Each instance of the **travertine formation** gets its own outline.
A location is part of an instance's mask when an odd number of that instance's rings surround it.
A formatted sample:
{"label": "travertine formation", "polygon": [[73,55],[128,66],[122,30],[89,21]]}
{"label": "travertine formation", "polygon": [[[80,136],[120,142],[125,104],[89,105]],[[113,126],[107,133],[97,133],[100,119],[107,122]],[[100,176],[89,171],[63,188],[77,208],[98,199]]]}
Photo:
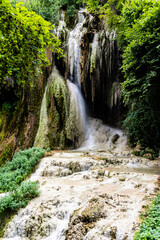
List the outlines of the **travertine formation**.
{"label": "travertine formation", "polygon": [[109,240],[113,239],[120,240],[132,240],[134,233],[138,227],[139,223],[139,216],[140,212],[145,206],[155,195],[157,188],[155,184],[159,172],[157,167],[159,163],[155,161],[150,162],[149,160],[139,158],[131,156],[118,156],[103,152],[55,152],[54,155],[43,158],[35,173],[31,176],[31,180],[35,180],[39,181],[41,191],[40,196],[30,202],[26,208],[20,210],[9,224],[5,232],[4,240],[38,240],[42,239],[51,240]]}

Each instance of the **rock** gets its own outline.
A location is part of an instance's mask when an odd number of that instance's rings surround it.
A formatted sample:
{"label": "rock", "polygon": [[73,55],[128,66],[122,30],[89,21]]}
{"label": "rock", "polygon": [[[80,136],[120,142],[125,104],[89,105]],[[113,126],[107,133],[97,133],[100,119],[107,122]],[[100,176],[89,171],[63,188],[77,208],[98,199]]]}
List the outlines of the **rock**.
{"label": "rock", "polygon": [[113,238],[111,239],[116,239],[117,233],[117,227],[111,227],[110,234],[110,236]]}
{"label": "rock", "polygon": [[112,138],[111,140],[114,145],[115,143],[119,138],[120,137],[119,134],[115,134]]}
{"label": "rock", "polygon": [[125,181],[126,179],[127,178],[123,177],[119,179],[121,181]]}
{"label": "rock", "polygon": [[83,206],[83,207],[75,211],[73,215],[70,220],[69,227],[66,239],[70,239],[71,240],[76,239],[74,240],[79,240],[83,239],[86,234],[90,229],[94,228],[97,221],[102,218],[106,217],[106,213],[104,210],[104,202],[97,198],[93,198],[88,202],[87,206]]}
{"label": "rock", "polygon": [[97,179],[103,177],[104,177],[105,173],[105,170],[99,169],[96,177]]}
{"label": "rock", "polygon": [[151,153],[147,153],[142,156],[148,159],[153,160],[154,158],[152,154]]}

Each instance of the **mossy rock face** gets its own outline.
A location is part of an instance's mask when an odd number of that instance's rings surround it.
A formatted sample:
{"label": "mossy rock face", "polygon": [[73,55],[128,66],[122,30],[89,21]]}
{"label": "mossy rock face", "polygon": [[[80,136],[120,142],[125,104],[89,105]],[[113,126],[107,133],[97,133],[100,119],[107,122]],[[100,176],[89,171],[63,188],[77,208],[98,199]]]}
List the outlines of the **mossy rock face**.
{"label": "mossy rock face", "polygon": [[4,165],[6,162],[11,160],[14,153],[15,148],[16,144],[16,138],[14,134],[13,135],[9,137],[2,142],[1,141],[0,152],[0,166]]}
{"label": "mossy rock face", "polygon": [[[39,74],[39,76],[32,80],[32,86],[26,84],[25,86],[21,87],[17,85],[12,85],[8,87],[6,86],[3,90],[0,86],[0,157],[4,158],[4,156],[10,152],[7,146],[10,140],[9,139],[13,134],[15,138],[15,141],[12,147],[9,146],[13,151],[21,149],[25,149],[33,146],[36,134],[38,129],[40,110],[40,108],[43,96],[47,78],[51,71],[51,65],[50,67],[42,69],[42,73]],[[47,48],[46,55],[49,60],[52,61],[52,53]],[[2,152],[6,153],[2,156]]]}
{"label": "mossy rock face", "polygon": [[64,80],[57,70],[53,69],[51,76],[49,81],[50,81],[47,92],[47,108],[48,116],[49,128],[51,136],[51,146],[54,147],[59,147],[63,149],[67,146],[66,133],[66,123],[69,113],[69,94]]}
{"label": "mossy rock face", "polygon": [[67,25],[68,29],[71,29],[69,30],[74,29],[72,28],[76,25],[75,24],[77,13],[77,12],[76,10],[73,16],[69,16],[66,12],[65,15],[65,21]]}
{"label": "mossy rock face", "polygon": [[58,149],[62,149],[67,148],[69,144],[69,140],[67,137],[66,123],[69,115],[69,93],[64,80],[56,68],[53,68],[52,72],[48,80],[48,81],[43,99],[41,107],[40,121],[38,130],[34,145],[37,146],[45,148],[49,147],[52,149]]}
{"label": "mossy rock face", "polygon": [[6,213],[6,211],[3,213],[0,212],[0,239],[4,237],[3,236],[5,231],[5,229],[10,221],[11,221],[15,214],[15,212],[11,211],[7,211]]}
{"label": "mossy rock face", "polygon": [[97,221],[105,217],[106,217],[106,213],[104,210],[104,205],[105,203],[98,198],[94,198],[90,200],[88,204],[79,209],[75,211],[71,218],[69,225],[68,232],[65,239],[70,240],[74,239],[79,240],[83,240],[88,231],[95,227]]}
{"label": "mossy rock face", "polygon": [[105,217],[105,215],[102,210],[103,210],[104,205],[101,203],[97,201],[93,201],[93,202],[91,201],[87,207],[83,210],[81,214],[82,218],[82,221],[86,223],[91,223],[95,222],[101,218]]}

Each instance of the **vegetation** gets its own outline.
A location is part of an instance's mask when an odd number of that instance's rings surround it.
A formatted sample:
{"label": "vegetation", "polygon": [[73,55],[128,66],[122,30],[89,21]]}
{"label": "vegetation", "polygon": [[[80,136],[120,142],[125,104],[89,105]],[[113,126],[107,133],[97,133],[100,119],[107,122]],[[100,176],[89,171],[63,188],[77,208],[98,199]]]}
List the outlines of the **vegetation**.
{"label": "vegetation", "polygon": [[39,75],[43,66],[47,66],[49,63],[46,56],[45,52],[45,48],[49,47],[53,51],[61,54],[62,52],[60,48],[60,41],[50,32],[53,28],[52,25],[34,12],[29,11],[20,3],[15,6],[15,8],[10,5],[9,0],[2,0],[0,4],[0,60],[0,90],[4,85],[8,84],[13,86],[18,85],[31,84],[31,80]]}
{"label": "vegetation", "polygon": [[148,209],[147,215],[145,219],[140,228],[140,231],[137,232],[134,238],[134,240],[156,240],[160,239],[160,195],[158,195],[154,200],[149,210]]}
{"label": "vegetation", "polygon": [[14,211],[22,207],[25,207],[31,199],[39,195],[38,184],[39,183],[28,181],[23,181],[19,187],[5,196],[1,198],[0,199],[0,213],[10,210]]}
{"label": "vegetation", "polygon": [[0,168],[0,192],[7,192],[5,196],[0,198],[0,237],[4,236],[3,235],[3,231],[7,223],[12,217],[13,215],[19,208],[24,207],[28,204],[29,200],[39,195],[39,187],[37,182],[23,181],[26,177],[30,175],[33,170],[34,170],[36,165],[44,155],[45,150],[36,147],[30,149],[18,152],[14,154],[12,162],[7,162],[6,165]]}
{"label": "vegetation", "polygon": [[132,143],[136,144],[138,142],[143,146],[148,146],[156,149],[159,145],[160,130],[159,97],[158,98],[160,86],[159,79],[160,67],[159,63],[160,59],[160,47],[159,43],[160,33],[160,2],[151,0],[137,1],[133,0],[131,1],[126,1],[123,7],[120,20],[119,35],[119,43],[123,52],[123,59],[122,68],[125,75],[125,80],[122,84],[122,92],[125,103],[131,106],[131,108],[125,121],[124,126]]}
{"label": "vegetation", "polygon": [[15,153],[11,162],[7,162],[6,165],[0,168],[0,177],[1,175],[0,182],[0,192],[6,192],[17,189],[18,184],[20,184],[27,176],[31,174],[31,173],[34,169],[36,165],[44,155],[45,152],[46,151],[40,148],[33,147],[33,148]]}
{"label": "vegetation", "polygon": [[40,15],[46,20],[50,22],[55,24],[57,20],[58,20],[60,16],[60,12],[59,12],[61,8],[67,10],[68,15],[72,17],[74,16],[76,9],[77,8],[81,5],[80,1],[76,0],[22,0],[24,1],[18,0],[10,0],[11,3],[14,7],[17,2],[23,2],[24,5],[29,11],[33,11]]}

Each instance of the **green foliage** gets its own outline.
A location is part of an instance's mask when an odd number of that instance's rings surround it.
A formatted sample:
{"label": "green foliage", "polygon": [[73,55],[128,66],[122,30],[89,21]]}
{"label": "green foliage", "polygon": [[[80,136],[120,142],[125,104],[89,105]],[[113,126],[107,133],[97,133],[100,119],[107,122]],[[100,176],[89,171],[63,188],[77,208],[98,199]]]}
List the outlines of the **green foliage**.
{"label": "green foliage", "polygon": [[99,15],[100,11],[99,13],[101,5],[100,4],[100,0],[83,0],[83,1],[86,5],[87,10],[94,15]]}
{"label": "green foliage", "polygon": [[0,237],[2,237],[4,232],[5,227],[6,225],[19,208],[25,207],[31,199],[39,195],[39,187],[37,182],[26,181],[22,181],[32,172],[35,167],[35,166],[40,160],[40,158],[44,157],[44,155],[45,151],[43,149],[33,147],[35,148],[33,148],[15,153],[12,162],[7,162],[5,166],[0,168],[0,192],[5,191],[7,192],[5,196],[4,197],[0,197]]}
{"label": "green foliage", "polygon": [[4,102],[2,105],[2,113],[9,113],[12,107],[12,105],[8,102]]}
{"label": "green foliage", "polygon": [[142,224],[140,228],[140,231],[136,233],[135,237],[134,235],[134,240],[156,240],[160,239],[160,196],[159,194],[153,202],[150,208],[147,213],[147,216]]}
{"label": "green foliage", "polygon": [[10,144],[6,146],[4,151],[2,155],[0,157],[0,166],[4,165],[4,163],[11,160],[12,156],[12,147]]}
{"label": "green foliage", "polygon": [[81,1],[79,0],[61,0],[61,5],[62,7],[67,9],[67,12],[70,17],[73,17],[77,8],[79,8],[81,5]]}
{"label": "green foliage", "polygon": [[11,3],[14,7],[17,2],[23,2],[24,6],[30,11],[33,11],[40,15],[46,20],[52,23],[56,23],[56,22],[59,18],[60,15],[59,12],[61,8],[66,9],[69,16],[73,17],[77,8],[82,5],[81,4],[80,1],[74,0],[22,0],[24,1],[18,0],[10,0]]}
{"label": "green foliage", "polygon": [[34,198],[39,195],[39,188],[37,182],[25,181],[21,183],[20,187],[16,188],[16,189],[5,196],[1,198],[0,199],[0,212],[2,212],[10,210],[14,211],[22,207],[25,207],[28,203],[30,199]]}
{"label": "green foliage", "polygon": [[45,48],[49,47],[53,51],[62,54],[60,47],[60,42],[51,32],[52,28],[53,28],[51,24],[35,13],[27,10],[21,3],[17,4],[15,8],[10,5],[9,0],[2,0],[0,3],[0,82],[1,86],[8,83],[10,79],[14,80],[14,84],[22,85],[27,84],[31,84],[31,80],[39,75],[41,71],[42,66],[47,66],[49,63],[46,57]]}
{"label": "green foliage", "polygon": [[119,40],[123,50],[123,63],[122,67],[125,74],[126,81],[122,85],[122,91],[125,101],[131,101],[135,97],[142,97],[147,95],[149,90],[151,86],[158,78],[160,70],[160,64],[159,66],[160,56],[160,47],[159,43],[160,31],[160,4],[159,2],[143,0],[144,1],[136,1],[132,0],[130,4],[127,0],[127,2],[124,6],[122,13],[121,22],[121,26],[122,30],[119,31]]}
{"label": "green foliage", "polygon": [[141,146],[150,146],[154,148],[157,144],[159,140],[159,134],[158,123],[153,110],[152,107],[149,102],[140,101],[142,102],[137,102],[133,103],[127,117],[123,123],[123,127],[129,137],[130,142],[136,146],[138,142]]}
{"label": "green foliage", "polygon": [[122,84],[122,92],[125,104],[131,105],[129,113],[124,123],[124,126],[131,142],[134,143],[138,142],[144,146],[154,147],[156,149],[160,144],[160,119],[159,96],[160,84],[159,80],[160,68],[159,61],[160,63],[160,45],[159,41],[160,37],[160,2],[152,0],[126,0],[122,10],[118,34],[119,44],[123,52],[123,58],[122,69],[125,75],[125,80]]}
{"label": "green foliage", "polygon": [[14,190],[16,189],[18,184],[20,183],[34,170],[35,166],[40,160],[44,155],[45,151],[44,149],[34,147],[27,150],[16,152],[18,153],[15,153],[11,162],[7,162],[5,166],[1,168],[0,169],[0,177],[1,175],[0,182],[0,191],[3,192]]}
{"label": "green foliage", "polygon": [[123,5],[123,3],[126,1],[124,0],[108,0],[107,3],[105,3],[102,7],[101,5],[100,12],[100,18],[102,18],[104,19],[106,23],[109,28],[109,29],[113,30],[111,29],[115,29],[117,28],[119,24],[119,20],[121,12]]}
{"label": "green foliage", "polygon": [[119,16],[121,12],[123,6],[123,2],[124,4],[125,0],[107,0],[102,1],[98,0],[83,0],[83,4],[84,2],[86,5],[87,10],[92,14],[99,17],[99,18],[103,18],[105,21],[105,22],[110,30],[113,29],[117,28],[119,23]]}

